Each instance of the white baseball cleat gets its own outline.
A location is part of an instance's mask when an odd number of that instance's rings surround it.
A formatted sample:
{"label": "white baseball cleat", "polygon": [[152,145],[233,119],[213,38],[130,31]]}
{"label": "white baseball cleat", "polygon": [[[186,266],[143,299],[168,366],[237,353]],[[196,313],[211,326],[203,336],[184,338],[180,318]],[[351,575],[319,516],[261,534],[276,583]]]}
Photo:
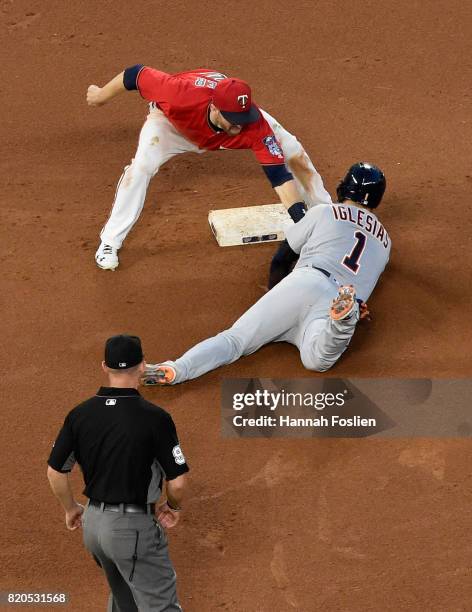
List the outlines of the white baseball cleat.
{"label": "white baseball cleat", "polygon": [[172,384],[176,377],[176,372],[175,368],[167,364],[150,364],[146,363],[146,368],[141,379],[141,384],[147,386]]}
{"label": "white baseball cleat", "polygon": [[106,270],[114,270],[118,267],[119,263],[118,254],[118,249],[115,248],[102,242],[99,247],[95,255],[95,260],[99,268]]}
{"label": "white baseball cleat", "polygon": [[337,297],[333,300],[330,311],[331,320],[340,321],[350,316],[353,312],[356,301],[356,296],[354,287],[351,285],[344,285],[339,288]]}

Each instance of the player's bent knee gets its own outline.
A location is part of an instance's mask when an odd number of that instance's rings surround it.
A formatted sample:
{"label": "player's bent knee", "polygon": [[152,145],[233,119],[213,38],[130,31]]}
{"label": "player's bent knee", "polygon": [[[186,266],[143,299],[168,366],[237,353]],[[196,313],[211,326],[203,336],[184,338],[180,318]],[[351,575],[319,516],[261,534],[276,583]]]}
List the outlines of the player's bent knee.
{"label": "player's bent knee", "polygon": [[312,371],[320,372],[320,373],[328,371],[334,364],[328,364],[320,362],[315,362],[317,363],[312,364],[309,366],[304,366],[308,369]]}
{"label": "player's bent knee", "polygon": [[137,163],[133,164],[135,170],[137,174],[148,176],[154,176],[157,172],[161,164],[151,160],[142,160]]}
{"label": "player's bent knee", "polygon": [[333,366],[335,362],[329,362],[321,357],[312,355],[313,354],[307,355],[302,353],[301,356],[302,363],[305,368],[312,371],[321,372],[325,372]]}
{"label": "player's bent knee", "polygon": [[149,152],[138,152],[134,159],[133,159],[130,167],[136,175],[153,176],[156,174],[160,167],[165,161],[161,155],[154,154],[154,155]]}

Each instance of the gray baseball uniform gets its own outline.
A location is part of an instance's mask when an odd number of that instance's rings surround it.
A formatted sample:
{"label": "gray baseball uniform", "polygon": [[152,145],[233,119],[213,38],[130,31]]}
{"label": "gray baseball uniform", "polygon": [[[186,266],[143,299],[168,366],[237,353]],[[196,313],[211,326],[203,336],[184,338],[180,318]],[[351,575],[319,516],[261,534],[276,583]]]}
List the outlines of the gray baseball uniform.
{"label": "gray baseball uniform", "polygon": [[333,365],[347,348],[359,319],[359,308],[357,304],[353,315],[341,321],[333,321],[328,314],[331,302],[337,296],[339,285],[351,284],[355,286],[357,297],[363,301],[367,301],[388,261],[391,247],[391,241],[386,230],[372,211],[361,206],[342,204],[319,204],[308,211],[304,218],[285,232],[290,246],[300,257],[293,271],[259,300],[228,329],[196,345],[177,360],[165,362],[176,369],[174,384],[195,378],[215,368],[233,362],[242,356],[251,354],[267,343],[284,341],[298,346],[303,365],[310,370],[325,371]]}
{"label": "gray baseball uniform", "polygon": [[372,211],[360,206],[341,204],[325,205],[321,204],[309,210],[303,220],[287,229],[286,238],[291,248],[300,256],[295,268],[311,266],[323,269],[331,273],[340,285],[351,284],[355,287],[357,297],[363,301],[367,301],[388,261],[391,247],[391,242],[387,232]]}

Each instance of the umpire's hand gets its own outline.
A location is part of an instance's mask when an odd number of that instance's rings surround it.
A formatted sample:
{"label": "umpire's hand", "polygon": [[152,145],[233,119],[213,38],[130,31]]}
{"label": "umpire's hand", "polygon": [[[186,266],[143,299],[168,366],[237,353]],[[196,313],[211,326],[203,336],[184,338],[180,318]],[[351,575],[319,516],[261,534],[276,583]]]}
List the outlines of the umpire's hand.
{"label": "umpire's hand", "polygon": [[67,528],[70,530],[74,530],[81,526],[81,518],[84,511],[84,506],[78,503],[76,503],[75,507],[70,510],[66,511],[66,516],[65,520]]}
{"label": "umpire's hand", "polygon": [[171,510],[166,501],[165,503],[164,503],[158,507],[159,513],[157,517],[162,526],[166,528],[171,528],[177,525],[179,518],[179,511]]}

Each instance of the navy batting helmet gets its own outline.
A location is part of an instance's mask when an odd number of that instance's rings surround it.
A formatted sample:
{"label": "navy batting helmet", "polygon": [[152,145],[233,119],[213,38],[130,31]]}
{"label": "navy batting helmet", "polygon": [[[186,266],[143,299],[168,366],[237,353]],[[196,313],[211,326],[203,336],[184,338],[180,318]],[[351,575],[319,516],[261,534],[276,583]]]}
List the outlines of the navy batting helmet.
{"label": "navy batting helmet", "polygon": [[364,162],[360,162],[353,165],[339,184],[337,188],[337,194],[339,202],[349,199],[372,209],[376,208],[380,203],[386,188],[386,180],[384,174],[377,166]]}

